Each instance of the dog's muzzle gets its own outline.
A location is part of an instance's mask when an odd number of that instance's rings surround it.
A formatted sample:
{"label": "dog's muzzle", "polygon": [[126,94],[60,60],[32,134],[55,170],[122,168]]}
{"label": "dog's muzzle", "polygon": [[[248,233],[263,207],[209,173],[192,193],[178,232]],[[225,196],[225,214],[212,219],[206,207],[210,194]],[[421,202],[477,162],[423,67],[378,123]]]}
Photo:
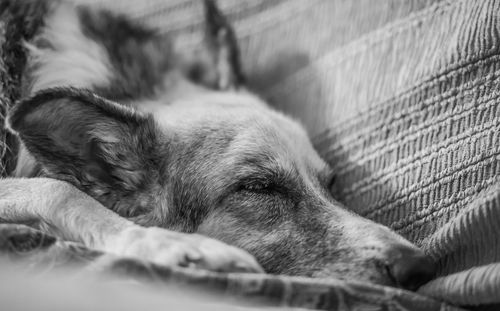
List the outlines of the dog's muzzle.
{"label": "dog's muzzle", "polygon": [[398,286],[412,291],[417,289],[422,285],[430,281],[435,276],[437,268],[435,262],[421,250],[417,248],[402,246],[397,246],[389,251],[389,260],[387,267],[389,275]]}

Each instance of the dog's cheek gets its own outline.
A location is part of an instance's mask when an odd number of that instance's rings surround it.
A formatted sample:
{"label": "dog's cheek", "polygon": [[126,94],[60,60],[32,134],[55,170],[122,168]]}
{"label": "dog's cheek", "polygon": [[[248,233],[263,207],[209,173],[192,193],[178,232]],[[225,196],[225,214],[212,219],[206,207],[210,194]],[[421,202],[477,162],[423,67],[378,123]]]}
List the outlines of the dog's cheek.
{"label": "dog's cheek", "polygon": [[278,193],[264,192],[240,191],[229,196],[218,210],[232,215],[238,223],[243,223],[247,226],[262,231],[271,230],[279,226],[284,220],[292,218],[295,213],[294,204],[291,200]]}
{"label": "dog's cheek", "polygon": [[214,238],[235,246],[239,245],[244,231],[246,236],[252,236],[258,234],[244,223],[241,223],[238,219],[227,213],[219,211],[212,211],[206,218],[197,228],[197,233]]}
{"label": "dog's cheek", "polygon": [[205,235],[222,241],[228,244],[244,249],[254,256],[267,273],[273,273],[277,274],[290,272],[296,264],[297,250],[295,242],[300,240],[298,237],[294,236],[298,230],[293,228],[294,224],[290,222],[283,222],[273,225],[258,223],[258,217],[252,218],[245,218],[242,214],[236,215],[236,210],[230,211],[219,210],[212,213],[202,222],[198,228],[197,233]]}

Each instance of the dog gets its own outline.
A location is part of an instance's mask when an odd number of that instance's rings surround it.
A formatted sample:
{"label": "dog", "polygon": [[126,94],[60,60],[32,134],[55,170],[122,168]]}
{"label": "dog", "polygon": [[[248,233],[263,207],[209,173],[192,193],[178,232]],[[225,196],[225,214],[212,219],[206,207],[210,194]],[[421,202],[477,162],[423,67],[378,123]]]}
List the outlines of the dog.
{"label": "dog", "polygon": [[204,1],[206,22],[204,42],[193,52],[177,50],[169,40],[152,29],[134,22],[125,16],[102,9],[59,1],[37,1],[23,0],[10,3],[21,12],[23,6],[37,5],[42,7],[43,22],[33,39],[24,43],[28,56],[22,79],[22,98],[9,113],[9,129],[19,137],[20,149],[14,176],[0,181],[0,218],[7,222],[26,223],[68,240],[79,241],[90,247],[125,256],[137,257],[167,266],[182,266],[226,272],[255,272],[364,281],[414,290],[432,278],[435,272],[435,264],[418,248],[386,227],[356,215],[333,198],[329,190],[335,174],[316,152],[306,132],[299,122],[273,109],[246,87],[234,30],[213,1]]}

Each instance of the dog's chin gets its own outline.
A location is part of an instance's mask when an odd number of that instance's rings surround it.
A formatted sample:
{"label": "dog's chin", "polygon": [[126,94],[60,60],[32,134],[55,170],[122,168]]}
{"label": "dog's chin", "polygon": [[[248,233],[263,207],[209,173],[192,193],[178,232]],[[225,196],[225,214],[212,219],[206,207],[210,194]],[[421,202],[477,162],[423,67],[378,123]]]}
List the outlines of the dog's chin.
{"label": "dog's chin", "polygon": [[361,266],[361,267],[348,264],[333,264],[321,269],[313,272],[309,275],[314,278],[331,279],[343,280],[343,281],[373,284],[394,287],[398,287],[394,281],[387,272],[385,268],[377,266],[375,269],[372,264],[371,267]]}

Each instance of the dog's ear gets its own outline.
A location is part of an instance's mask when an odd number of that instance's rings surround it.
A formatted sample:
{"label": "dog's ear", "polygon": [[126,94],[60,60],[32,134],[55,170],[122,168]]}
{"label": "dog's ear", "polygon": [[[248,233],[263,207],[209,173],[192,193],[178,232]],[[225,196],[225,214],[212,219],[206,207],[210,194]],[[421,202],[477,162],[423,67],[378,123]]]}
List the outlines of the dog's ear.
{"label": "dog's ear", "polygon": [[131,109],[101,98],[88,91],[70,88],[56,88],[43,91],[30,98],[19,103],[10,111],[9,122],[10,128],[17,133],[25,146],[49,175],[85,186],[93,184],[97,187],[111,187],[117,190],[133,190],[140,186],[147,173],[150,160],[146,156],[154,154],[157,134],[155,124],[151,117],[143,115]]}
{"label": "dog's ear", "polygon": [[227,19],[218,8],[214,0],[204,0],[205,20],[205,31],[204,42],[199,50],[195,51],[195,58],[189,68],[188,75],[191,79],[198,83],[220,90],[239,89],[245,82],[245,80],[240,60],[240,53],[235,33],[231,25]]}

